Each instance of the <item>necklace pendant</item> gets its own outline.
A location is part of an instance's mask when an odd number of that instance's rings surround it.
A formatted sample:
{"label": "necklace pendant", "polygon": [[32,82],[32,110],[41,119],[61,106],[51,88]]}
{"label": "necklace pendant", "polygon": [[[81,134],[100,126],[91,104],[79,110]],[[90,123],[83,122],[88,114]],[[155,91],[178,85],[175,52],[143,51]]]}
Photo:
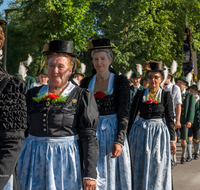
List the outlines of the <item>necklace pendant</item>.
{"label": "necklace pendant", "polygon": [[50,102],[48,100],[46,103],[47,108],[50,104]]}

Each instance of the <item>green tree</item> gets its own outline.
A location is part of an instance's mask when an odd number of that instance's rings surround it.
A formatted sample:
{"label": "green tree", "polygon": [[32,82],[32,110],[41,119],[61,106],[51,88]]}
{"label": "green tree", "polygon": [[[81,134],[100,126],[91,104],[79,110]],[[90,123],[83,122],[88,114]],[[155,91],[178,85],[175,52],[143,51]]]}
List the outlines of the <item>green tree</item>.
{"label": "green tree", "polygon": [[[39,65],[41,61],[41,51],[45,43],[52,40],[57,39],[69,40],[74,42],[74,52],[78,52],[81,50],[86,49],[88,39],[95,34],[95,29],[94,20],[95,14],[90,11],[90,4],[94,1],[92,0],[31,0],[27,1],[23,0],[17,0],[11,4],[10,8],[19,8],[18,12],[10,14],[8,33],[8,71],[12,73],[16,72],[20,61],[26,60],[28,53],[32,55],[34,59],[34,61],[31,67],[33,67],[32,74],[35,75],[38,69]],[[13,66],[13,63],[18,64]]]}
{"label": "green tree", "polygon": [[118,0],[106,0],[101,3],[93,3],[92,10],[96,12],[97,17],[96,21],[98,26],[97,30],[100,36],[109,37],[115,46],[117,47],[114,51],[115,55],[114,64],[115,69],[124,73],[131,69],[135,70],[137,62],[143,64],[145,61],[154,59],[161,60],[169,67],[174,59],[177,60],[181,67],[182,58],[183,36],[184,36],[185,22],[186,14],[188,18],[189,25],[192,31],[192,41],[198,50],[200,46],[199,31],[200,28],[199,23],[200,2],[196,0],[153,0],[149,1],[143,0],[126,0],[122,1]]}

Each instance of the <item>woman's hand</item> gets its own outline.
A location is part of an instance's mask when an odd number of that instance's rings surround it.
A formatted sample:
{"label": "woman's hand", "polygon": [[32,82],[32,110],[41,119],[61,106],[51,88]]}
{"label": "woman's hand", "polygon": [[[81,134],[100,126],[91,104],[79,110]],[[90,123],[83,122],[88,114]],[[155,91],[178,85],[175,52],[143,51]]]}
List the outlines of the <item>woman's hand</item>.
{"label": "woman's hand", "polygon": [[119,144],[114,144],[112,150],[112,154],[111,158],[115,158],[121,155],[122,150],[122,146]]}
{"label": "woman's hand", "polygon": [[83,179],[83,182],[84,190],[96,190],[97,184],[98,183],[94,180],[87,179]]}
{"label": "woman's hand", "polygon": [[171,154],[174,155],[175,155],[176,151],[176,147],[175,142],[170,142]]}

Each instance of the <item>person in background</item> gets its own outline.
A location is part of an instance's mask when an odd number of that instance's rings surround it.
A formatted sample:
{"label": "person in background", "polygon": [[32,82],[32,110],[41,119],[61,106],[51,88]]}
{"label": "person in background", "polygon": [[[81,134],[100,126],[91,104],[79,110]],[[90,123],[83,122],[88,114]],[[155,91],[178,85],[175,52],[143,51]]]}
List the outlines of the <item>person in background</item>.
{"label": "person in background", "polygon": [[[21,152],[23,140],[25,138],[24,133],[27,128],[27,111],[25,93],[26,95],[26,87],[23,81],[16,76],[12,76],[8,74],[0,67],[0,190],[19,190],[17,178],[16,166]],[[0,48],[1,50],[5,40],[3,30],[1,26],[8,24],[5,20],[0,20]]]}
{"label": "person in background", "polygon": [[47,84],[49,79],[48,77],[48,73],[46,68],[45,68],[41,69],[41,70],[38,75],[40,82],[38,83],[35,82],[31,84],[30,88],[36,87],[37,86],[41,86]]}
{"label": "person in background", "polygon": [[131,167],[129,149],[126,134],[128,122],[128,118],[130,107],[130,91],[129,82],[126,77],[122,75],[118,75],[111,66],[113,59],[112,47],[109,39],[98,39],[89,41],[88,50],[91,51],[92,63],[94,67],[91,77],[85,77],[81,82],[81,87],[90,89],[94,95],[98,106],[100,115],[98,124],[97,129],[97,137],[99,145],[99,156],[97,166],[97,171],[98,175],[97,180],[97,190],[132,190],[131,185]]}
{"label": "person in background", "polygon": [[[195,110],[195,100],[194,95],[186,90],[185,88],[188,84],[186,77],[182,76],[181,76],[175,80],[177,84],[180,88],[182,96],[181,115],[181,120],[180,118],[181,126],[180,130],[181,134],[181,137],[180,135],[181,141],[182,151],[181,160],[181,164],[185,164],[187,162],[185,161],[190,162],[192,159],[192,138],[190,137],[188,137],[188,143],[186,142],[187,136],[187,130],[192,127],[192,124],[194,120]],[[188,150],[188,157],[186,161],[186,158],[186,150]]]}
{"label": "person in background", "polygon": [[[171,155],[176,153],[175,137],[174,124],[174,118],[172,98],[169,92],[164,91],[160,86],[161,83],[164,79],[164,70],[162,66],[162,61],[156,61],[152,60],[147,62],[143,65],[143,69],[148,71],[146,73],[149,83],[149,88],[142,90],[138,90],[132,102],[129,120],[128,129],[128,137],[131,156],[132,168],[132,188],[135,190],[145,190],[156,189],[160,190],[163,189],[167,190],[171,190],[172,186],[171,159]],[[135,119],[137,115],[137,121]]]}
{"label": "person in background", "polygon": [[144,87],[140,84],[141,78],[140,73],[138,72],[133,72],[131,77],[133,82],[133,84],[130,88],[131,92],[130,97],[130,102],[132,102],[134,97],[137,92],[138,89],[142,90],[146,88]]}
{"label": "person in background", "polygon": [[[165,86],[165,91],[169,91],[172,96],[173,102],[173,107],[174,115],[175,121],[174,119],[175,125],[176,134],[178,134],[178,129],[182,128],[181,127],[180,119],[181,115],[181,109],[182,99],[181,92],[180,88],[176,85],[172,84],[172,80],[174,76],[172,75],[170,69],[168,72],[168,76],[164,86]],[[176,154],[173,156],[172,168],[176,166],[177,165]],[[175,138],[175,142],[177,142],[177,135]]]}
{"label": "person in background", "polygon": [[141,81],[142,81],[142,86],[146,88],[150,87],[149,86],[149,83],[147,78],[148,77],[144,76]]}
{"label": "person in background", "polygon": [[200,98],[198,94],[200,92],[200,88],[197,87],[200,87],[199,82],[200,84],[200,80],[197,84],[198,85],[193,84],[193,85],[189,87],[191,93],[194,95],[195,99],[195,112],[194,121],[191,128],[188,129],[188,138],[192,139],[193,137],[194,154],[194,159],[197,160],[199,159],[199,148],[200,144],[199,146],[200,130],[200,124],[199,120],[200,114]]}

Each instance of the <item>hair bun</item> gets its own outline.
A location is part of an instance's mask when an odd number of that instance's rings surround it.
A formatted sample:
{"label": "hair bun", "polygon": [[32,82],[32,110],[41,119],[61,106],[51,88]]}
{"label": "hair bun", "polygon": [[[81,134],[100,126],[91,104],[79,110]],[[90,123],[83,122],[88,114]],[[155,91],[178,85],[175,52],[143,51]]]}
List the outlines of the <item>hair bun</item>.
{"label": "hair bun", "polygon": [[4,34],[2,27],[0,27],[0,48],[1,50],[4,44],[5,39]]}

